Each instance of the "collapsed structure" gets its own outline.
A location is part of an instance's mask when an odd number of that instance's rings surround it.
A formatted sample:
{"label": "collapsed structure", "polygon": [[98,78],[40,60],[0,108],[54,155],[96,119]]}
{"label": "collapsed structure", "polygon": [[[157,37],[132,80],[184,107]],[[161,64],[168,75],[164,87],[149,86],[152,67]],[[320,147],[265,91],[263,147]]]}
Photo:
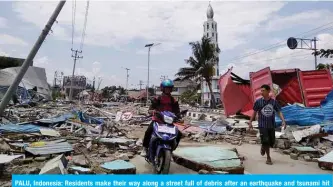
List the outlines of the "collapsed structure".
{"label": "collapsed structure", "polygon": [[[51,89],[48,83],[47,82],[46,73],[44,68],[29,66],[29,67],[22,80],[19,85],[19,87],[17,90],[17,96],[22,100],[31,98],[31,97],[27,91],[32,89],[36,87],[38,91],[37,90],[38,95],[45,99],[50,100],[51,98]],[[12,68],[8,68],[0,70],[0,84],[1,88],[0,92],[2,96],[4,95],[9,87],[13,82],[19,71],[21,67],[10,67]]]}
{"label": "collapsed structure", "polygon": [[302,71],[299,69],[272,70],[268,67],[258,71],[250,73],[250,81],[239,83],[232,79],[232,68],[228,70],[225,74],[221,76],[219,83],[221,90],[221,96],[226,116],[234,115],[238,113],[241,113],[250,117],[253,113],[252,109],[254,101],[260,97],[260,87],[264,84],[270,85],[275,90],[271,93],[273,98],[274,98],[283,106],[296,103],[304,105],[306,107],[319,107],[322,100],[323,101],[327,95],[333,88],[332,78],[329,70],[324,70]]}

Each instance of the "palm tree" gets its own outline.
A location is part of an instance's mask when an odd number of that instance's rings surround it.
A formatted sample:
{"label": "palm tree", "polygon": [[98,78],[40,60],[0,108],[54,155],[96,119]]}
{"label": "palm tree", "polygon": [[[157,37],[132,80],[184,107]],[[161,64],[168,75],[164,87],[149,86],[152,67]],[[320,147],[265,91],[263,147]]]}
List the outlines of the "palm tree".
{"label": "palm tree", "polygon": [[329,70],[333,69],[333,64],[325,64],[319,63],[317,66],[317,70],[328,69]]}
{"label": "palm tree", "polygon": [[219,47],[212,44],[210,39],[204,36],[201,40],[201,42],[193,42],[189,43],[192,49],[193,56],[184,61],[191,66],[189,67],[180,68],[176,76],[180,77],[184,80],[185,79],[193,79],[197,82],[201,82],[203,79],[207,83],[209,88],[212,99],[211,107],[216,108],[215,98],[213,94],[212,85],[212,77],[214,74],[214,66],[219,59],[218,55],[220,51]]}

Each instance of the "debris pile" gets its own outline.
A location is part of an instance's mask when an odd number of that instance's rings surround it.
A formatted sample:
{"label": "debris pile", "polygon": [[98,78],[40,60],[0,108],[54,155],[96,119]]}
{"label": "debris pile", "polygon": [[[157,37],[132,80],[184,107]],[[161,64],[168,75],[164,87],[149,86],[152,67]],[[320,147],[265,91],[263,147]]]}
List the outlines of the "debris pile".
{"label": "debris pile", "polygon": [[31,108],[25,108],[14,106],[6,110],[6,114],[0,127],[0,181],[5,181],[5,183],[11,180],[11,174],[69,174],[118,173],[122,174],[129,173],[136,173],[136,167],[129,162],[134,156],[140,153],[142,142],[136,136],[130,135],[134,127],[140,127],[139,124],[150,119],[142,115],[146,111],[130,105],[108,108],[97,108],[93,106],[84,106],[62,103],[49,103],[42,106]]}

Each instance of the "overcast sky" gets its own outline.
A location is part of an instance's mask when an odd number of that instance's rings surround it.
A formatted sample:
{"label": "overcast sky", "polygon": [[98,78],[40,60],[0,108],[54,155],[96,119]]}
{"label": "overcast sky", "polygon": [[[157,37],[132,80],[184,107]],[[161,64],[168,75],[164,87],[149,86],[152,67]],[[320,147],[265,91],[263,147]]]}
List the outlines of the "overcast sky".
{"label": "overcast sky", "polygon": [[[87,76],[91,80],[99,75],[103,79],[101,87],[108,85],[126,85],[126,71],[122,67],[130,68],[129,87],[137,87],[140,80],[147,82],[147,49],[143,46],[148,43],[162,43],[151,50],[151,84],[159,84],[160,78],[163,74],[173,79],[178,69],[185,66],[184,60],[192,54],[188,42],[200,40],[203,34],[203,23],[206,19],[206,12],[208,5],[208,1],[192,1],[188,2],[174,1],[141,1],[90,1],[85,40],[83,48],[83,58],[78,62],[75,74]],[[291,36],[304,36],[308,38],[319,37],[318,48],[333,48],[333,2],[222,2],[212,1],[211,4],[215,13],[214,18],[218,25],[219,45],[222,51],[220,55],[220,73],[224,73],[228,67],[234,66],[234,72],[242,77],[247,78],[250,71],[255,71],[269,66],[273,69],[291,68],[312,69],[314,65],[314,58],[309,50],[289,50],[286,45],[286,39]],[[15,1],[11,2],[0,2],[0,55],[25,58],[40,34],[42,29],[57,5],[58,1],[48,2],[40,2]],[[67,1],[50,34],[44,42],[35,59],[35,66],[46,68],[48,82],[52,82],[55,70],[63,71],[65,75],[71,75],[73,64],[71,56],[72,38],[72,1]],[[78,1],[76,7],[74,48],[78,49],[80,44],[85,14],[86,1]],[[328,63],[326,59],[318,59],[322,63]]]}

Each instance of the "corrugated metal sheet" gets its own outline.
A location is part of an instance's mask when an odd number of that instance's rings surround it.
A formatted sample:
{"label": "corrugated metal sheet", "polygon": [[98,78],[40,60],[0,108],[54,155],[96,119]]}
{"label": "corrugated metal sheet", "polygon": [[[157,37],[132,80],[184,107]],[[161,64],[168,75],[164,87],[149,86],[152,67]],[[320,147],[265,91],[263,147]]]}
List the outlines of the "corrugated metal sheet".
{"label": "corrugated metal sheet", "polygon": [[42,146],[38,147],[25,147],[25,151],[26,151],[34,155],[44,155],[62,153],[69,152],[73,150],[72,145],[67,142],[60,142],[60,140],[58,141],[50,142],[46,142],[46,144]]}
{"label": "corrugated metal sheet", "polygon": [[219,80],[220,92],[220,97],[223,103],[225,114],[227,116],[233,115],[235,114],[243,108],[249,101],[249,96],[243,90],[242,87],[241,87],[232,81],[231,76],[232,68],[228,70],[228,72],[221,76]]}
{"label": "corrugated metal sheet", "polygon": [[8,124],[4,125],[1,125],[0,128],[0,133],[40,133],[40,127],[36,125],[30,124],[19,125],[15,124]]}
{"label": "corrugated metal sheet", "polygon": [[[44,68],[29,66],[29,67],[22,80],[19,85],[20,87],[24,87],[27,89],[32,89],[35,85],[38,89],[38,93],[42,94],[44,97],[51,98],[51,92],[48,84],[47,81],[46,73]],[[8,68],[0,70],[0,85],[3,86],[10,86],[14,80],[21,67],[11,67],[13,68]]]}
{"label": "corrugated metal sheet", "polygon": [[2,164],[10,162],[15,159],[23,156],[21,155],[8,155],[0,154],[0,164]]}
{"label": "corrugated metal sheet", "polygon": [[[271,74],[271,71],[269,67],[267,67],[263,69],[256,72],[251,72],[250,75],[251,88],[252,96],[252,101],[254,102],[259,98],[261,97],[261,89],[260,87],[264,84],[270,85],[272,89],[273,87],[273,82]],[[272,93],[272,97],[275,98],[273,91]]]}
{"label": "corrugated metal sheet", "polygon": [[332,78],[330,74],[329,70],[315,70],[311,71],[303,71],[299,72],[300,79],[304,98],[305,102],[305,106],[310,107],[315,107],[320,105],[320,103],[332,89],[333,87]]}
{"label": "corrugated metal sheet", "polygon": [[303,103],[303,101],[300,87],[299,82],[297,77],[295,77],[290,81],[283,87],[281,92],[278,94],[277,99],[278,100],[282,103],[283,106],[287,105],[288,103],[292,104],[297,103]]}
{"label": "corrugated metal sheet", "polygon": [[238,86],[244,93],[245,94],[247,95],[248,99],[248,103],[244,106],[243,107],[241,110],[241,112],[243,115],[252,116],[253,110],[253,105],[251,87],[250,85],[238,85]]}

